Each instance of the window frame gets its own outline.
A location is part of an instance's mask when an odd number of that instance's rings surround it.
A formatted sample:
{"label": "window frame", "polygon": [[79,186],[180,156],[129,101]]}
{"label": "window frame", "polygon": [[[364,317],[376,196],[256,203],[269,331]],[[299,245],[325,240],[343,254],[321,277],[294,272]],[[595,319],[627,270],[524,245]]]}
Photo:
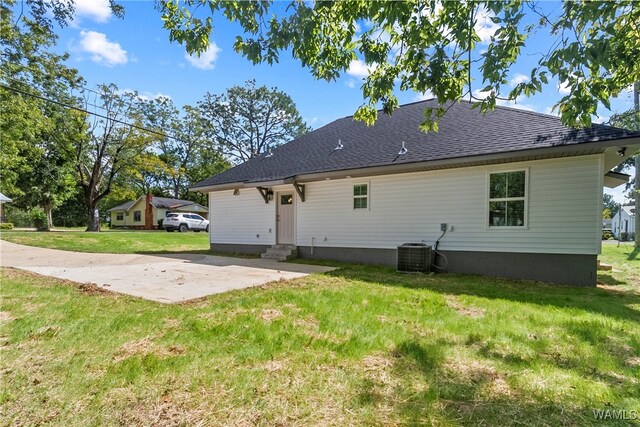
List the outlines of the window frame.
{"label": "window frame", "polygon": [[[369,211],[371,207],[371,202],[370,198],[371,194],[371,187],[370,182],[356,182],[352,183],[351,188],[351,207],[354,212],[363,211]],[[365,185],[367,189],[367,193],[366,196],[360,196],[362,195],[355,196],[355,186]],[[366,208],[355,208],[355,198],[362,199],[367,199],[367,204]]]}
{"label": "window frame", "polygon": [[[504,170],[490,170],[486,173],[485,214],[485,229],[493,231],[498,230],[504,230],[508,231],[519,230],[525,230],[529,228],[528,219],[529,191],[529,168],[527,167]],[[490,206],[491,202],[508,202],[510,201],[524,201],[524,218],[523,225],[519,226],[496,226],[490,224]],[[514,172],[524,172],[525,176],[524,193],[524,197],[515,197],[491,198],[491,175],[494,174],[513,173]]]}
{"label": "window frame", "polygon": [[[137,210],[132,213],[134,213],[133,220],[135,222],[142,222],[142,217],[141,212],[143,211]],[[136,215],[139,215],[139,218],[137,219],[136,220]]]}
{"label": "window frame", "polygon": [[124,221],[124,213],[122,212],[118,213],[116,213],[116,221]]}

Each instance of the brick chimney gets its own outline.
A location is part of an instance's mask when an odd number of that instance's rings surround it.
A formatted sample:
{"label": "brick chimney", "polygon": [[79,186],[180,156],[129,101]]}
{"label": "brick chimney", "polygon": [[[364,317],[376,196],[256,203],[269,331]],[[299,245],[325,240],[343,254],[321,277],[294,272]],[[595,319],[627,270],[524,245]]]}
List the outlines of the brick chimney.
{"label": "brick chimney", "polygon": [[147,193],[146,198],[145,218],[145,222],[144,229],[147,230],[151,230],[155,229],[155,225],[153,222],[153,208],[151,204],[152,200],[153,200],[153,196],[151,193]]}

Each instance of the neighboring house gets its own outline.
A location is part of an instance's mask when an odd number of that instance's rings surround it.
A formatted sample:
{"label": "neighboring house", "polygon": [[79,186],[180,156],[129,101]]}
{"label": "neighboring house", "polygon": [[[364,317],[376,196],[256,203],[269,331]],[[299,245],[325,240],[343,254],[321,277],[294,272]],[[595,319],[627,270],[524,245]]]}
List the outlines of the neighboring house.
{"label": "neighboring house", "polygon": [[635,205],[629,205],[625,206],[621,206],[617,213],[612,219],[612,232],[615,237],[619,239],[621,237],[621,233],[627,233],[627,239],[631,239],[630,234],[633,233],[635,234]]}
{"label": "neighboring house", "polygon": [[0,223],[4,223],[5,222],[4,209],[4,203],[11,203],[12,199],[0,193]]}
{"label": "neighboring house", "polygon": [[[215,251],[261,253],[274,244],[296,245],[300,257],[395,265],[399,244],[439,241],[437,262],[441,270],[582,285],[596,285],[596,260],[601,248],[602,204],[603,185],[616,186],[625,181],[607,172],[640,149],[640,134],[597,124],[587,129],[566,129],[558,117],[503,107],[484,115],[469,102],[454,103],[439,123],[439,132],[422,133],[417,126],[424,120],[424,107],[436,107],[435,100],[403,105],[390,116],[380,113],[375,126],[369,127],[348,117],[339,119],[269,152],[194,185],[190,190],[209,193],[211,249]],[[445,235],[440,229],[446,223]]]}
{"label": "neighboring house", "polygon": [[185,200],[152,196],[150,193],[146,197],[142,196],[137,199],[109,209],[111,220],[111,227],[135,228],[154,229],[158,229],[158,221],[164,219],[167,212],[189,212],[198,213],[204,216],[208,216],[208,208],[191,201]]}

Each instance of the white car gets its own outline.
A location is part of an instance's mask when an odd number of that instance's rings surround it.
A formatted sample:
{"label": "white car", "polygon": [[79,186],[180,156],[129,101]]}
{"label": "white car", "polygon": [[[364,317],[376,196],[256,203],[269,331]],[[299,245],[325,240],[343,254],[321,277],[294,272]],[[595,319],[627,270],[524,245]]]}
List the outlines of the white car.
{"label": "white car", "polygon": [[167,214],[162,223],[164,229],[168,232],[172,232],[176,230],[183,232],[190,230],[197,232],[202,231],[209,232],[209,221],[198,214],[190,213],[167,213]]}

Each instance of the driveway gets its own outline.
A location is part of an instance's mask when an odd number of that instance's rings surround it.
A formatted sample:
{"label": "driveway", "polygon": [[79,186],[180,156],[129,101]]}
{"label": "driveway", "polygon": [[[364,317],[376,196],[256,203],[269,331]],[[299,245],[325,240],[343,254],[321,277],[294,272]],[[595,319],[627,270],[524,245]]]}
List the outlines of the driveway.
{"label": "driveway", "polygon": [[164,303],[174,303],[232,290],[258,286],[272,281],[293,279],[315,273],[330,271],[334,268],[327,267],[279,262],[265,259],[246,259],[194,254],[175,254],[149,255],[127,254],[84,253],[42,248],[20,245],[0,240],[0,267],[13,267],[43,275],[84,283],[92,283],[108,290]]}

